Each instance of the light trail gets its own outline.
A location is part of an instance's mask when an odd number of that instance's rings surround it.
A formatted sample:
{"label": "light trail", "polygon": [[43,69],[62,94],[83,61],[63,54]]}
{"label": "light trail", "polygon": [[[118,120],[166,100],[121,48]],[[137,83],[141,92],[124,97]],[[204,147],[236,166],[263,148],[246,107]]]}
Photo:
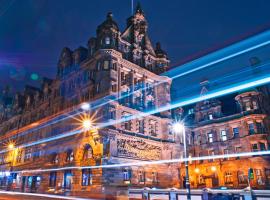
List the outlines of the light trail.
{"label": "light trail", "polygon": [[209,160],[222,159],[226,158],[243,157],[270,155],[270,150],[267,151],[248,152],[240,153],[228,154],[207,156],[186,158],[172,159],[161,160],[153,161],[147,161],[133,162],[117,164],[104,165],[90,166],[82,166],[62,167],[58,168],[42,169],[25,170],[15,171],[9,171],[12,173],[38,173],[54,171],[70,170],[75,169],[80,169],[78,170],[85,169],[91,169],[108,168],[112,168],[129,167],[136,166],[153,165],[164,164],[179,163],[187,161],[191,162],[192,161]]}
{"label": "light trail", "polygon": [[28,193],[18,192],[4,191],[0,191],[0,194],[12,195],[25,196],[26,196],[43,197],[55,199],[59,199],[76,200],[94,200],[96,199],[82,198],[69,196],[55,195],[46,194],[38,193]]}
{"label": "light trail", "polygon": [[[270,44],[270,31],[266,31],[262,33],[230,46],[195,60],[180,66],[160,75],[168,76],[172,79],[174,79],[191,73],[205,68],[210,66],[227,60],[243,54],[265,46]],[[125,98],[133,94],[139,90],[133,92],[123,96],[119,97],[112,96],[104,97],[105,99],[108,98],[109,100],[92,108],[94,109],[115,101]],[[69,118],[69,116],[62,119],[54,120],[56,119],[51,119],[49,123],[48,122],[44,125],[35,127],[35,129],[27,130],[28,132],[38,130],[59,122]],[[215,57],[220,57],[230,51],[234,51],[225,57],[219,58]],[[166,82],[161,81],[150,86],[151,87],[161,84]],[[75,107],[71,112],[80,109],[81,105]],[[173,76],[172,73],[177,73],[174,71],[180,71],[185,71]],[[190,69],[186,69],[194,66],[195,65],[200,65],[196,68]],[[244,50],[238,50],[235,53],[235,49],[239,49],[244,47]],[[214,61],[210,61],[207,59],[214,57]],[[201,62],[208,62],[205,64],[201,65]],[[147,88],[141,88],[140,90],[144,90]],[[83,112],[81,112],[73,115],[74,116]],[[63,115],[55,117],[59,118]],[[87,102],[90,103],[92,102]]]}
{"label": "light trail", "polygon": [[[147,112],[142,112],[136,115],[130,116],[117,120],[111,120],[107,122],[101,124],[97,124],[94,128],[100,129],[109,126],[132,120],[139,118],[148,116],[157,113],[166,111],[171,109],[188,105],[198,102],[217,97],[232,93],[250,88],[268,83],[270,82],[270,74],[268,74],[263,77],[259,77],[262,79],[253,79],[238,85],[233,85],[230,87],[226,88],[222,90],[213,91],[210,93],[203,95],[198,95],[189,99],[172,104],[156,109],[151,110]],[[80,129],[61,134],[58,135],[53,137],[47,138],[41,140],[19,146],[15,148],[22,148],[40,144],[47,142],[49,142],[70,136],[72,136],[80,133],[84,130]],[[4,153],[12,150],[6,149],[1,151],[0,152],[0,153]]]}

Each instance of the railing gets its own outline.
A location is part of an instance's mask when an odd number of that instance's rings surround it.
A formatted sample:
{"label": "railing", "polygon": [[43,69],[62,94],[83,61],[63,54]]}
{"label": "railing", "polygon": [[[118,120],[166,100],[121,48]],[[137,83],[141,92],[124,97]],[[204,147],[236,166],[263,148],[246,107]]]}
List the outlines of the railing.
{"label": "railing", "polygon": [[[163,200],[185,200],[186,198],[186,190],[180,189],[181,190],[175,189],[153,189],[145,188],[143,189],[129,189],[129,199],[133,200],[138,199],[152,200],[156,199]],[[222,199],[231,199],[240,200],[251,199],[251,192],[249,191],[233,189],[219,190],[210,190],[207,192],[203,192],[205,191],[197,189],[195,190],[191,190],[191,192],[192,200],[201,200],[208,199],[206,200],[214,199],[218,199],[220,198],[222,194]],[[252,193],[253,197],[256,197],[256,200],[263,200],[270,199],[270,190],[253,190]]]}

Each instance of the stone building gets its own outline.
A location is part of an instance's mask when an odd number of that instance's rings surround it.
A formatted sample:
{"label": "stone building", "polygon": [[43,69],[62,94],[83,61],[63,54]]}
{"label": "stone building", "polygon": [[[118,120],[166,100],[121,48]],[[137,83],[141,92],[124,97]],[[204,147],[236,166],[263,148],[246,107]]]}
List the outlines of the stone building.
{"label": "stone building", "polygon": [[[134,15],[127,19],[127,28],[121,33],[113,17],[112,13],[108,13],[106,20],[96,28],[96,37],[90,38],[86,47],[80,47],[74,50],[64,48],[61,53],[57,69],[57,75],[55,79],[44,78],[41,88],[26,86],[22,93],[17,93],[13,99],[6,89],[2,95],[0,111],[0,183],[1,187],[20,191],[71,194],[81,196],[94,196],[104,198],[104,195],[114,195],[117,189],[132,187],[172,187],[178,184],[178,170],[173,166],[168,171],[168,165],[158,166],[150,165],[109,168],[82,169],[77,167],[116,164],[175,158],[181,149],[181,145],[176,145],[170,128],[172,123],[170,110],[153,115],[143,116],[143,111],[149,111],[161,107],[170,103],[170,93],[171,79],[160,74],[168,69],[169,61],[166,53],[161,48],[160,42],[153,48],[147,32],[148,24],[142,9],[138,6]],[[93,125],[90,130],[82,130],[80,120],[90,119]],[[132,116],[142,116],[126,120],[124,120]]]}
{"label": "stone building", "polygon": [[[188,142],[189,156],[194,157],[221,155],[250,152],[264,151],[269,150],[269,102],[269,87],[265,86],[241,92],[217,99],[212,99],[197,103],[193,105],[178,109],[175,112],[178,117],[185,116],[185,122],[187,125],[189,136]],[[191,186],[193,188],[212,188],[224,186],[230,188],[244,188],[248,186],[248,171],[251,167],[254,172],[254,179],[250,179],[251,187],[259,189],[266,189],[270,187],[270,157],[264,155],[248,156],[239,156],[227,158],[199,160],[191,162],[189,166]],[[202,93],[207,93],[209,85],[208,81],[202,82]],[[184,166],[181,166],[181,172],[182,184],[185,178]]]}

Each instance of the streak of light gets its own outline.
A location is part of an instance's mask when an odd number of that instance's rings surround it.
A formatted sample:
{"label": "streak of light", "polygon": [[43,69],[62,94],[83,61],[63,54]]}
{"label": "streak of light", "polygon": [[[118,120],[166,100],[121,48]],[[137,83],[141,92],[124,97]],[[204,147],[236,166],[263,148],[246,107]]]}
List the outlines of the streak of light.
{"label": "streak of light", "polygon": [[[224,61],[230,59],[248,52],[270,44],[269,36],[270,34],[270,30],[265,32],[258,35],[223,49],[188,63],[178,67],[180,70],[190,67],[194,67],[194,65],[199,65],[198,67],[194,68],[188,70],[173,76],[170,78],[174,79],[191,73],[205,68],[207,67]],[[184,101],[176,104],[172,104],[166,107],[160,108],[159,112],[165,111],[174,108],[182,106],[191,104],[200,101],[223,95],[233,93],[233,88],[230,93],[227,89],[222,95],[222,92],[217,92],[214,96],[214,93],[210,98],[211,95],[207,95],[202,97],[192,98],[194,99]],[[250,43],[253,45],[248,47],[243,50],[238,51],[221,58],[215,60],[202,65],[199,63],[208,59],[208,58],[217,57],[230,50],[234,50],[238,48],[242,45],[245,46]],[[108,100],[103,103],[101,103],[91,109],[95,109],[96,107],[100,107],[107,104],[124,98],[133,94],[131,93],[117,98],[115,97],[107,97]],[[57,120],[52,119],[51,121],[34,128],[35,130],[57,123],[65,119],[68,119],[70,116],[65,117],[60,119],[61,115],[56,117]],[[165,82],[161,81],[150,86],[152,87]],[[257,43],[260,38],[260,40],[264,39],[265,41],[255,45],[253,43]],[[156,113],[156,111],[147,112],[147,116],[150,113]],[[83,112],[79,112],[72,115],[75,116]],[[81,105],[76,107],[76,109],[80,109]],[[34,129],[30,129],[27,133],[34,130]],[[173,69],[170,73],[175,72]],[[234,89],[238,92],[239,90]],[[140,89],[144,90],[145,88]]]}
{"label": "streak of light", "polygon": [[0,191],[0,194],[13,195],[26,196],[43,197],[55,199],[60,199],[77,200],[94,200],[94,199],[74,197],[71,197],[59,195],[53,195],[37,193],[28,193],[16,192],[4,191]]}
{"label": "streak of light", "polygon": [[190,161],[211,160],[229,158],[240,157],[261,156],[268,155],[270,154],[270,150],[266,151],[248,152],[247,152],[231,154],[215,155],[198,157],[192,157],[175,159],[171,159],[152,161],[142,161],[126,163],[116,164],[103,165],[89,166],[79,166],[65,167],[46,169],[36,169],[30,170],[12,171],[12,173],[29,173],[57,171],[67,170],[78,169],[93,169],[106,168],[110,168],[129,167],[134,166],[155,165],[162,164],[181,163],[186,161]]}
{"label": "streak of light", "polygon": [[[250,88],[268,83],[270,82],[270,74],[266,75],[260,79],[253,79],[238,85],[233,85],[229,87],[222,90],[213,91],[213,92],[205,94],[206,95],[199,95],[192,98],[162,107],[148,111],[149,112],[142,112],[136,115],[128,116],[119,120],[111,120],[107,122],[100,124],[96,124],[96,128],[99,129],[127,121],[143,117],[157,113],[166,111],[175,108],[180,107],[198,102],[213,98],[232,93]],[[16,148],[22,148],[31,146],[60,139],[66,137],[70,136],[83,132],[82,128],[77,130],[71,131],[66,133],[60,134],[56,136],[50,138],[46,138],[41,140],[26,144],[22,145]],[[0,151],[0,153],[8,152],[9,150],[5,149],[5,150]]]}

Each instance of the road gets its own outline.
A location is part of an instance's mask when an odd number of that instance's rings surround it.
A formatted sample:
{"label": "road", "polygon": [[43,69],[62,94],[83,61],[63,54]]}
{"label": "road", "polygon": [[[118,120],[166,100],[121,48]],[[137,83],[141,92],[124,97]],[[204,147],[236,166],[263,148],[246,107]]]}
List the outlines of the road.
{"label": "road", "polygon": [[82,198],[67,196],[49,195],[44,194],[26,193],[14,192],[0,191],[0,200],[96,200],[94,199],[90,199]]}

